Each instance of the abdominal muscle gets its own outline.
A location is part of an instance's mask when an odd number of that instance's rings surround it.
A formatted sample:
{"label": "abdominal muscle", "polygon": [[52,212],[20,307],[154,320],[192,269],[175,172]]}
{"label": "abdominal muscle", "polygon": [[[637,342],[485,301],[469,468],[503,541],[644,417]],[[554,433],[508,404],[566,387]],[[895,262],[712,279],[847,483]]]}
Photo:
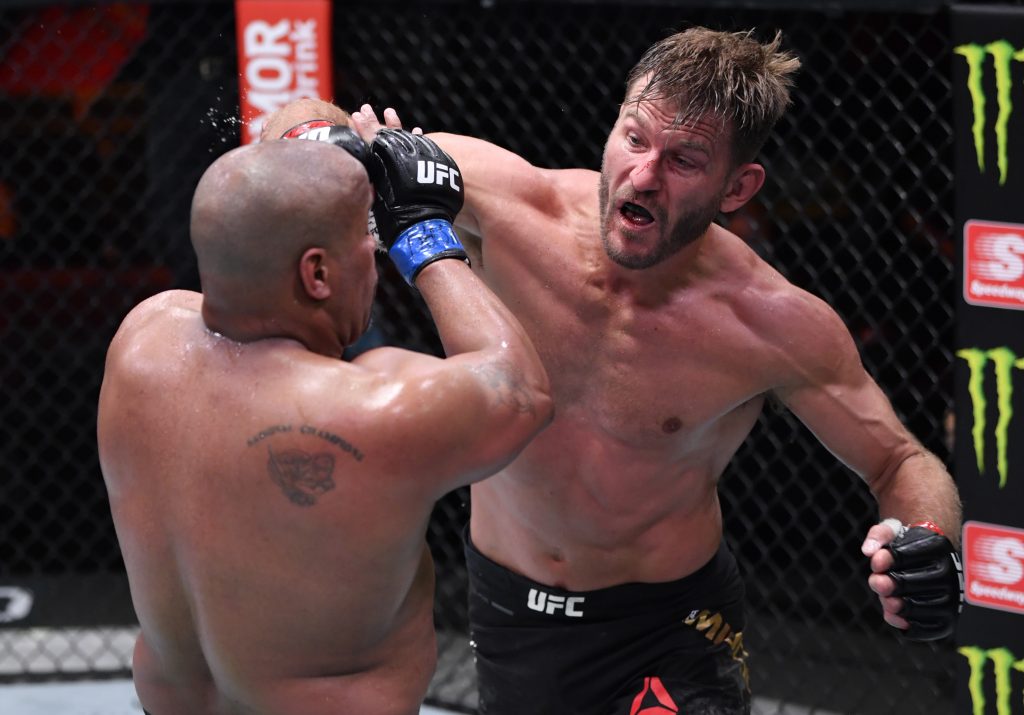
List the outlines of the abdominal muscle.
{"label": "abdominal muscle", "polygon": [[595,433],[563,414],[500,474],[473,486],[471,536],[476,549],[501,565],[545,585],[577,591],[593,590],[626,583],[656,583],[676,580],[692,573],[712,559],[722,539],[722,517],[716,487],[720,469],[710,455],[692,451],[679,454],[678,444],[641,448],[617,442],[604,433]]}

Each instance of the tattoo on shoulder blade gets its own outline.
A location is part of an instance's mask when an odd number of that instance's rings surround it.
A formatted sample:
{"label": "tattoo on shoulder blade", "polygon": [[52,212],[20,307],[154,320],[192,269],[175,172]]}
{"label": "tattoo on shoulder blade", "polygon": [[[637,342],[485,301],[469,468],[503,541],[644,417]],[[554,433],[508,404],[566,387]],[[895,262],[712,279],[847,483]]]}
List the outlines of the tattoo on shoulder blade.
{"label": "tattoo on shoulder blade", "polygon": [[277,484],[288,499],[298,506],[312,506],[316,504],[318,497],[334,488],[333,472],[335,461],[333,456],[328,453],[310,454],[295,448],[276,453],[268,446],[268,459],[267,466],[271,479]]}
{"label": "tattoo on shoulder blade", "polygon": [[[299,506],[314,506],[318,498],[335,487],[333,476],[336,456],[329,452],[310,453],[298,449],[272,450],[268,443],[268,455],[267,468],[270,478],[277,484],[288,499]],[[333,432],[305,424],[294,430],[292,424],[280,424],[267,427],[247,439],[247,446],[251,447],[278,434],[297,434],[315,437],[326,442],[358,462],[363,461],[366,455],[357,447]]]}
{"label": "tattoo on shoulder blade", "polygon": [[285,424],[281,425],[272,425],[262,430],[258,433],[247,440],[247,446],[252,446],[261,441],[273,435],[280,433],[288,433],[292,431],[292,426],[289,424]]}
{"label": "tattoo on shoulder blade", "polygon": [[365,454],[360,449],[339,436],[327,430],[321,429],[311,425],[304,425],[300,427],[300,433],[306,435],[313,435],[328,442],[343,451],[349,454],[357,461],[363,461]]}
{"label": "tattoo on shoulder blade", "polygon": [[509,405],[519,412],[535,414],[535,406],[523,383],[520,370],[510,362],[503,362],[498,364],[485,365],[478,368],[478,372],[492,390],[499,404]]}

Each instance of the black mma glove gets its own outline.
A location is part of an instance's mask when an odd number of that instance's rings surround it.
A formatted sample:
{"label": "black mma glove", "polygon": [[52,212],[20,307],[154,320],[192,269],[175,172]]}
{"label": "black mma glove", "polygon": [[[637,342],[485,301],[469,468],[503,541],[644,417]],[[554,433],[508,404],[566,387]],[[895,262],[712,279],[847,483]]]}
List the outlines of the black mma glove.
{"label": "black mma glove", "polygon": [[960,556],[938,528],[929,522],[910,526],[885,546],[893,555],[894,565],[886,574],[895,581],[896,588],[892,595],[903,599],[904,604],[898,615],[908,621],[910,628],[902,633],[908,640],[923,641],[937,640],[952,635],[957,616],[962,608],[964,583]]}
{"label": "black mma glove", "polygon": [[412,286],[417,274],[427,265],[440,259],[454,258],[468,262],[468,257],[451,224],[464,204],[461,175],[456,164],[433,140],[401,130],[381,129],[371,144],[367,170],[375,188],[373,211],[378,236],[406,281]]}
{"label": "black mma glove", "polygon": [[356,132],[347,126],[337,125],[327,120],[318,119],[305,122],[286,131],[281,138],[286,139],[295,138],[326,142],[344,149],[362,163],[366,164],[369,152],[368,146]]}

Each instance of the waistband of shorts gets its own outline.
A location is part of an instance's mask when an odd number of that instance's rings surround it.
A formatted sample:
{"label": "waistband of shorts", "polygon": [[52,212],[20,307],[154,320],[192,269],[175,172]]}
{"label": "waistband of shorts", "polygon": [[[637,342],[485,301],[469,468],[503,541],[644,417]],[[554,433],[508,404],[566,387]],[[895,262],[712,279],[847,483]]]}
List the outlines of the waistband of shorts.
{"label": "waistband of shorts", "polygon": [[511,604],[530,604],[529,609],[535,611],[555,611],[583,621],[616,618],[637,615],[639,605],[654,612],[681,611],[697,608],[722,608],[741,605],[744,587],[735,558],[723,539],[716,553],[707,563],[689,575],[673,581],[650,583],[627,583],[589,591],[572,591],[542,584],[510,570],[481,553],[472,543],[467,526],[464,532],[466,559],[472,589],[495,605],[500,603],[517,612],[525,611]]}

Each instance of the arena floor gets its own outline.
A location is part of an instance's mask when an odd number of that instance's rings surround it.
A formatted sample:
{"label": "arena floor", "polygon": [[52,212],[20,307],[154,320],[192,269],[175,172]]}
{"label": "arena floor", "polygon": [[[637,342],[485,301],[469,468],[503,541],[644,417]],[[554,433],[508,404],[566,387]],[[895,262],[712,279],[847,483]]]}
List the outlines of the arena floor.
{"label": "arena floor", "polygon": [[[130,680],[117,680],[56,684],[19,684],[0,687],[0,713],[7,715],[141,715],[142,711]],[[420,710],[421,715],[456,715],[450,711],[425,706]]]}
{"label": "arena floor", "polygon": [[[0,686],[0,713],[7,715],[141,715],[142,711],[134,691],[131,681],[122,679],[90,682],[46,684],[21,684]],[[786,705],[762,698],[754,698],[753,715],[841,715],[820,709],[810,709],[790,704]],[[455,712],[424,705],[419,715],[458,715]]]}
{"label": "arena floor", "polygon": [[[66,678],[98,677],[103,679],[66,682],[15,683],[0,685],[0,715],[143,715],[130,679],[111,676],[124,671],[137,633],[135,628],[110,628],[106,629],[46,629],[0,630],[0,678],[16,679],[27,671],[30,678],[51,677],[54,673],[54,663],[61,663],[59,670]],[[458,647],[465,638],[441,632],[438,637],[442,647],[439,668],[453,676],[447,687],[438,685],[436,697],[445,702],[459,702],[473,676],[468,644]],[[838,712],[778,701],[770,698],[754,697],[751,715],[845,715]],[[419,715],[458,715],[455,711],[424,705]]]}

